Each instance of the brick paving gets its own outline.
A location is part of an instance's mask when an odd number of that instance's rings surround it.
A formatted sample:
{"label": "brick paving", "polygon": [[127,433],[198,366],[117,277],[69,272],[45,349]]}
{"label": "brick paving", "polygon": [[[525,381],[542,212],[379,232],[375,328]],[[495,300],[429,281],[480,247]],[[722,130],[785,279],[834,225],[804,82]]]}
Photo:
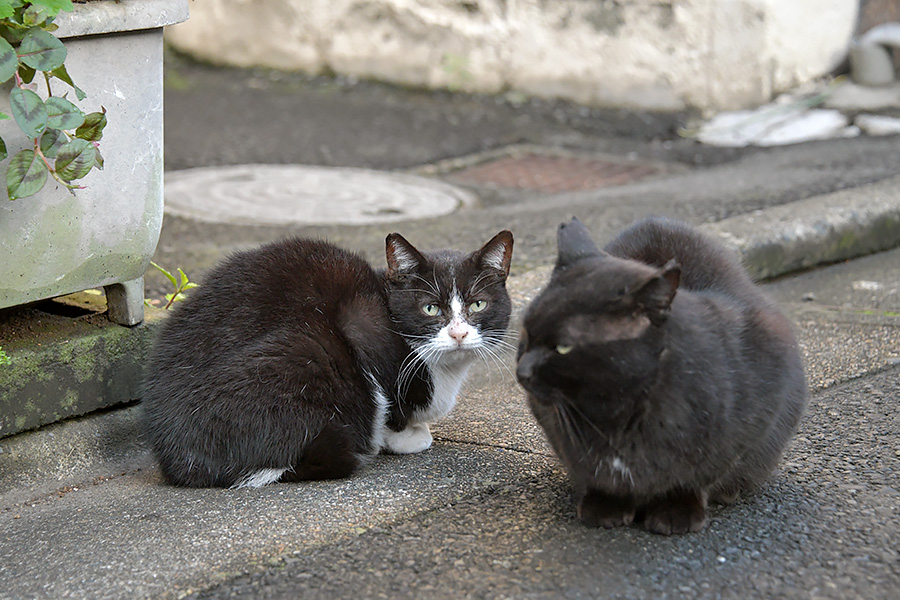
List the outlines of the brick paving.
{"label": "brick paving", "polygon": [[471,183],[488,186],[529,190],[547,193],[584,190],[623,185],[659,172],[659,168],[641,163],[622,163],[588,157],[549,156],[537,154],[527,154],[520,156],[506,156],[457,171],[450,177],[462,183]]}

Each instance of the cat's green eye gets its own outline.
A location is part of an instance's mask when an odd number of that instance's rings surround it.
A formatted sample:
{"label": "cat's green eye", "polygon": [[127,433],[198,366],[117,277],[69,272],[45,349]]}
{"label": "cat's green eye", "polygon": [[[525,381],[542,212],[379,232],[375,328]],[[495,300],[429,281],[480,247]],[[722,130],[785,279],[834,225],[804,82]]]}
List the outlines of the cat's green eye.
{"label": "cat's green eye", "polygon": [[487,306],[487,302],[483,300],[477,300],[469,305],[469,310],[474,313],[480,312],[484,310]]}
{"label": "cat's green eye", "polygon": [[440,315],[441,311],[440,307],[434,304],[428,303],[430,304],[425,304],[422,308],[423,312],[427,315],[432,317]]}
{"label": "cat's green eye", "polygon": [[556,348],[556,352],[561,355],[563,355],[567,354],[572,351],[573,347],[574,346],[568,345],[558,345]]}

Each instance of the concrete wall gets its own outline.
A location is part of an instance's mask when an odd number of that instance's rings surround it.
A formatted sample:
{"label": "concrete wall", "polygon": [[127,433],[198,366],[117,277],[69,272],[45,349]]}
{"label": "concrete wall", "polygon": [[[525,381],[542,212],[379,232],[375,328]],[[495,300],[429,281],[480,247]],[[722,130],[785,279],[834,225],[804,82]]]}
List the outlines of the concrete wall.
{"label": "concrete wall", "polygon": [[855,25],[859,0],[198,0],[191,3],[191,20],[168,31],[168,41],[176,48],[206,62],[239,66],[261,66],[312,73],[333,72],[411,85],[493,93],[510,89],[542,97],[562,97],[586,104],[676,110],[688,107],[717,110],[760,105],[778,93],[829,71],[844,58]]}

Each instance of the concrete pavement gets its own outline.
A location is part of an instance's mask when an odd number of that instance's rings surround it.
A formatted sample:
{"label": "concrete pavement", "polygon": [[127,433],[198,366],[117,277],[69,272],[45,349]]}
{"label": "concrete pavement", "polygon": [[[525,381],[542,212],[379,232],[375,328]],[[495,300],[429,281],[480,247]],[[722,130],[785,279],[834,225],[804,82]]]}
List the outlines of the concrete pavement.
{"label": "concrete pavement", "polygon": [[[894,598],[900,590],[900,486],[900,411],[900,249],[777,279],[766,286],[796,322],[813,394],[810,408],[776,475],[760,493],[714,512],[705,532],[665,539],[634,528],[589,531],[576,521],[565,476],[530,414],[508,368],[485,364],[472,375],[453,414],[434,427],[436,446],[421,455],[381,458],[347,481],[269,486],[258,490],[185,490],[163,486],[136,422],[139,406],[113,410],[0,440],[0,598],[359,597],[432,598],[704,598]],[[390,224],[351,226],[241,226],[167,217],[156,261],[170,267],[180,266],[201,283],[204,270],[229,251],[291,234],[322,236],[361,251],[381,265],[384,234],[396,230],[423,246],[474,247],[504,226],[517,234],[510,291],[518,312],[541,287],[553,261],[555,224],[576,214],[602,242],[635,218],[651,213],[672,215],[737,236],[751,221],[784,212],[808,223],[826,217],[823,206],[883,206],[877,215],[892,214],[900,202],[898,139],[859,138],[776,149],[714,152],[674,137],[658,115],[629,115],[627,128],[616,117],[568,105],[519,107],[487,98],[436,96],[361,84],[341,86],[176,65],[167,95],[167,161],[174,167],[264,162],[351,166],[408,171],[525,142],[550,150],[616,156],[663,165],[657,175],[621,186],[552,194],[470,185],[481,201],[450,216]],[[783,215],[755,233],[784,248]],[[162,280],[148,277],[148,295],[163,292]],[[458,185],[451,172],[436,167],[435,176]],[[280,133],[247,125],[281,122]],[[303,119],[306,99],[321,112]],[[818,227],[820,241],[838,229]],[[869,239],[875,228],[861,229],[855,237]],[[284,126],[292,118],[302,134]]]}
{"label": "concrete pavement", "polygon": [[[135,425],[136,408],[115,411],[3,440],[1,459],[13,458],[18,478],[3,491],[2,597],[174,598],[196,590],[202,598],[259,597],[533,597],[714,597],[891,598],[899,588],[896,545],[899,513],[896,399],[900,396],[900,328],[885,306],[896,307],[900,250],[770,284],[770,292],[787,307],[798,325],[814,394],[809,411],[778,472],[761,492],[728,508],[715,509],[708,528],[700,534],[665,539],[636,529],[586,530],[575,519],[566,478],[527,411],[522,395],[508,373],[484,366],[473,376],[455,412],[435,427],[436,446],[419,456],[381,457],[370,467],[347,481],[273,486],[257,490],[183,490],[163,486]],[[859,300],[839,300],[857,281],[882,282],[885,286]],[[533,288],[525,275],[513,281],[520,302]],[[27,457],[40,457],[39,479],[29,468]]]}

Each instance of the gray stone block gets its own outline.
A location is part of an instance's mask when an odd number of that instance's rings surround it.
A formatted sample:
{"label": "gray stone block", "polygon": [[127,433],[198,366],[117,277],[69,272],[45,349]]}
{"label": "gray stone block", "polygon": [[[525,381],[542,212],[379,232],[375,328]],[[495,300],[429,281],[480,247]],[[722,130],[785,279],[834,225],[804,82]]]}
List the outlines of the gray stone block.
{"label": "gray stone block", "polygon": [[162,321],[162,310],[148,309],[143,323],[132,328],[110,323],[105,314],[98,312],[75,318],[46,313],[36,308],[25,308],[7,319],[20,319],[23,330],[16,335],[16,323],[5,322],[3,348],[11,363],[0,367],[0,438],[63,419],[138,400],[143,368],[156,328]]}

